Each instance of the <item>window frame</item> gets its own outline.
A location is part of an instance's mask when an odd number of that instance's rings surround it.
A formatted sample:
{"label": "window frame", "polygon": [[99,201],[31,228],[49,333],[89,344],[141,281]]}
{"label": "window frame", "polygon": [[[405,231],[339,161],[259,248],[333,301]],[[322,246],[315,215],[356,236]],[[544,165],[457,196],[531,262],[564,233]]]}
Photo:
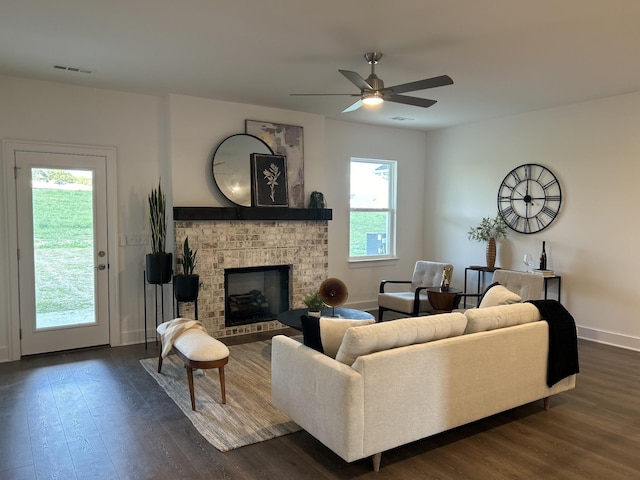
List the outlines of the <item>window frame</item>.
{"label": "window frame", "polygon": [[[384,261],[397,259],[396,252],[396,228],[397,206],[397,161],[393,160],[357,157],[351,157],[349,165],[349,204],[348,241],[348,262],[352,263],[376,261]],[[353,163],[371,163],[388,165],[388,184],[389,188],[388,195],[388,206],[385,208],[355,208],[351,207],[351,169]],[[352,214],[355,212],[380,212],[387,213],[387,253],[383,254],[369,255],[351,256],[351,226]]]}

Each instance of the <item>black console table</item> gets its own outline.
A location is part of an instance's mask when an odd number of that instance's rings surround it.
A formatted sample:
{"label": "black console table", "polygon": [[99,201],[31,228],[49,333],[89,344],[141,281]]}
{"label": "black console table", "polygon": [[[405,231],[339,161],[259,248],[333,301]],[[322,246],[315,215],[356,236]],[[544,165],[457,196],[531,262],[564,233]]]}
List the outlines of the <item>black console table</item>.
{"label": "black console table", "polygon": [[[484,281],[484,276],[488,273],[493,274],[495,271],[500,269],[500,267],[474,266],[470,266],[465,268],[464,287],[464,294],[468,293],[467,286],[467,279],[469,270],[477,272],[477,293],[479,297],[481,290],[481,280]],[[466,308],[466,295],[463,301],[463,307]]]}
{"label": "black console table", "polygon": [[[491,268],[484,266],[470,266],[465,268],[464,291],[465,295],[468,291],[467,290],[468,270],[477,272],[477,294],[480,295],[481,291],[481,280],[484,281],[484,276],[488,273],[492,273],[501,268],[497,267]],[[549,283],[555,280],[557,289],[557,299],[559,303],[561,300],[561,285],[562,277],[559,275],[555,275],[551,276],[543,276],[544,284],[544,299],[548,298]],[[463,301],[463,307],[466,308],[466,295]]]}
{"label": "black console table", "polygon": [[551,281],[556,281],[557,291],[557,299],[559,303],[561,300],[561,283],[562,277],[559,275],[554,275],[552,276],[544,276],[544,299],[548,299],[548,283]]}

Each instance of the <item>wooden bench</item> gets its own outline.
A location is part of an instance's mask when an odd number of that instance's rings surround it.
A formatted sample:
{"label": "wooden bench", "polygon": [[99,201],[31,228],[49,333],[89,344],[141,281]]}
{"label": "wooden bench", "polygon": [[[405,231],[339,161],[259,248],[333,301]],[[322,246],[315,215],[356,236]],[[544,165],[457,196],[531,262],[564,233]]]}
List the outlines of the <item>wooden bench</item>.
{"label": "wooden bench", "polygon": [[[215,339],[202,330],[198,329],[188,329],[181,334],[174,340],[173,348],[178,356],[183,362],[187,371],[188,384],[189,388],[192,410],[196,411],[193,376],[193,369],[207,369],[218,368],[219,373],[222,403],[226,403],[225,379],[224,374],[224,366],[228,363],[229,357],[229,348],[221,342]],[[157,326],[157,331],[160,336],[167,330],[166,322]],[[161,349],[158,362],[158,373],[161,373],[163,359]]]}

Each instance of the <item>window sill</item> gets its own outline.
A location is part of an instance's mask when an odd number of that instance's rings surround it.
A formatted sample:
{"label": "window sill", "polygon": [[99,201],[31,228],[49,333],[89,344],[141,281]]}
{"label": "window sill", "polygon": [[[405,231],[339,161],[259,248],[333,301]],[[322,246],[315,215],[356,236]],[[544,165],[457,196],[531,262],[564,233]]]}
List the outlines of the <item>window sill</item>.
{"label": "window sill", "polygon": [[367,257],[361,258],[357,257],[348,259],[349,268],[358,268],[372,266],[378,266],[382,262],[395,262],[400,259],[395,256],[386,256],[384,257]]}

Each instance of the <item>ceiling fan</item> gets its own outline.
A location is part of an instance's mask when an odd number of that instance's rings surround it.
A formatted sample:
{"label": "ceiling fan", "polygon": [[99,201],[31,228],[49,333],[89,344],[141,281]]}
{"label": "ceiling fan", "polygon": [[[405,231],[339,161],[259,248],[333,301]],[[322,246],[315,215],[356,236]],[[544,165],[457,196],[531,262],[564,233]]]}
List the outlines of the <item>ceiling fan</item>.
{"label": "ceiling fan", "polygon": [[289,94],[293,96],[300,96],[343,95],[361,98],[345,109],[342,113],[355,111],[363,105],[376,105],[386,101],[427,108],[435,104],[436,100],[425,99],[411,96],[399,95],[403,93],[454,84],[453,80],[447,75],[443,75],[413,82],[398,85],[391,87],[385,87],[383,82],[375,73],[375,66],[382,57],[382,52],[368,52],[363,56],[371,66],[371,72],[366,80],[356,72],[345,70],[338,71],[361,90],[359,94]]}

